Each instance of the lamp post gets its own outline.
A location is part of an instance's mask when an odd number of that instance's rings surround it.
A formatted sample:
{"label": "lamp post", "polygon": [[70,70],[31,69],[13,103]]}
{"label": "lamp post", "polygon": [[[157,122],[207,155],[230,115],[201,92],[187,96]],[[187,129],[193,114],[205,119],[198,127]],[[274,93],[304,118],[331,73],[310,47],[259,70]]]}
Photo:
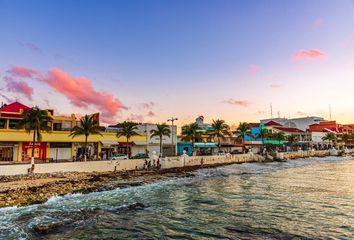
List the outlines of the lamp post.
{"label": "lamp post", "polygon": [[174,121],[176,121],[179,119],[177,118],[172,117],[166,121],[169,121],[167,122],[171,121],[171,136],[173,149],[173,153],[174,155],[176,151],[176,147],[174,145],[174,137],[173,133],[174,129]]}

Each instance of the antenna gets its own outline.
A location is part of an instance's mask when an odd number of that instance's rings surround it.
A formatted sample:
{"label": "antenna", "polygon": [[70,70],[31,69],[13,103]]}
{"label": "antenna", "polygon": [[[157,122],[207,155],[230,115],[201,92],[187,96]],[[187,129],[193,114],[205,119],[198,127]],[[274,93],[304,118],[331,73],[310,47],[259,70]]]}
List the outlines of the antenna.
{"label": "antenna", "polygon": [[332,121],[332,113],[331,104],[329,104],[329,113],[330,121]]}
{"label": "antenna", "polygon": [[278,111],[277,114],[278,114],[278,118],[280,118],[280,111]]}
{"label": "antenna", "polygon": [[271,114],[271,118],[273,118],[273,110],[272,103],[270,103],[270,108]]}

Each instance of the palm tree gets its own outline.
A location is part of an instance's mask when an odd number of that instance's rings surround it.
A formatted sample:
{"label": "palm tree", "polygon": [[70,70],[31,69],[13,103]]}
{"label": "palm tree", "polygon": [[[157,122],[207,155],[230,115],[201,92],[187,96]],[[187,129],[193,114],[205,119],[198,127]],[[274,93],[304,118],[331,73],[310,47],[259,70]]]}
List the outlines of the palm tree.
{"label": "palm tree", "polygon": [[91,135],[102,135],[100,132],[100,128],[99,124],[94,121],[94,115],[86,115],[82,117],[81,117],[79,126],[75,126],[72,128],[71,128],[69,136],[71,136],[73,138],[77,136],[83,135],[85,136],[84,151],[84,161],[88,160],[87,159],[87,153],[86,155],[87,149],[87,145],[88,137]]}
{"label": "palm tree", "polygon": [[240,122],[238,127],[236,131],[239,135],[238,137],[241,138],[243,147],[243,151],[246,149],[244,149],[245,147],[245,137],[246,135],[250,136],[252,135],[251,130],[251,129],[250,125],[246,122]]}
{"label": "palm tree", "polygon": [[290,142],[291,150],[292,152],[293,148],[293,144],[297,142],[298,142],[299,139],[297,135],[292,134],[287,136],[286,135],[286,140],[287,140],[289,144]]}
{"label": "palm tree", "polygon": [[257,138],[261,138],[262,144],[263,144],[265,137],[266,139],[269,135],[269,133],[268,129],[264,128],[260,128],[258,135],[257,133]]}
{"label": "palm tree", "polygon": [[271,137],[273,139],[279,142],[280,144],[280,142],[285,140],[285,136],[284,132],[276,132],[272,134]]}
{"label": "palm tree", "polygon": [[31,160],[32,168],[34,168],[34,153],[35,145],[36,141],[40,142],[42,139],[41,130],[48,132],[52,129],[48,125],[48,123],[51,119],[51,117],[49,116],[47,111],[43,110],[36,106],[24,112],[22,118],[19,122],[17,127],[19,128],[23,128],[30,134],[33,130],[32,151],[31,156]]}
{"label": "palm tree", "polygon": [[213,120],[213,122],[211,126],[213,130],[212,131],[210,134],[211,136],[216,137],[217,137],[218,143],[219,152],[221,149],[221,143],[220,139],[224,138],[226,136],[231,136],[230,129],[230,127],[226,124],[224,120],[216,119],[218,120]]}
{"label": "palm tree", "polygon": [[117,126],[119,129],[116,136],[119,138],[120,137],[124,136],[126,139],[126,150],[128,158],[129,158],[129,142],[130,138],[134,136],[139,135],[136,131],[137,129],[138,123],[136,123],[129,121],[124,121],[124,122],[117,124]]}
{"label": "palm tree", "polygon": [[321,139],[324,141],[329,141],[329,142],[334,144],[334,146],[336,146],[337,138],[336,134],[332,133],[333,132],[329,132]]}
{"label": "palm tree", "polygon": [[346,143],[347,141],[352,138],[351,134],[349,134],[345,133],[341,135],[341,140],[343,141],[344,147],[345,149]]}
{"label": "palm tree", "polygon": [[162,147],[163,136],[167,136],[170,137],[171,131],[171,130],[167,124],[165,123],[161,123],[163,124],[157,124],[156,127],[158,129],[153,129],[150,131],[151,135],[150,137],[159,137],[160,143],[160,154],[161,158],[163,156]]}
{"label": "palm tree", "polygon": [[194,144],[196,141],[200,141],[202,138],[199,125],[196,123],[192,123],[182,127],[182,141],[191,141],[192,143],[192,155],[194,151]]}

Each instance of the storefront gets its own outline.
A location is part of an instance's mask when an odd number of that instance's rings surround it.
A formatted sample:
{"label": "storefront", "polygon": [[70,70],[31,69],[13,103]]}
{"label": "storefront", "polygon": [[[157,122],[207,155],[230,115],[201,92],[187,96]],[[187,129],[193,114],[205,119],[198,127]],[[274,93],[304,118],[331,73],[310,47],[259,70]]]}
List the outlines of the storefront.
{"label": "storefront", "polygon": [[[87,143],[87,150],[86,152],[88,161],[89,160],[97,160],[98,158],[98,143]],[[80,160],[84,159],[84,143],[75,143],[74,146],[74,153],[75,159],[73,160]]]}
{"label": "storefront", "polygon": [[120,144],[116,141],[102,140],[101,143],[102,144],[101,151],[99,154],[100,155],[100,159],[105,160],[109,159],[112,156],[117,152],[117,146]]}
{"label": "storefront", "polygon": [[[45,142],[36,142],[34,145],[34,159],[41,160],[46,160],[47,147],[47,143]],[[33,143],[31,142],[23,142],[22,147],[22,151],[21,155],[22,157],[22,161],[27,161],[31,159],[32,153],[32,149]]]}
{"label": "storefront", "polygon": [[4,162],[11,161],[17,161],[18,159],[18,143],[5,142],[1,142],[3,143],[0,143],[0,161]]}
{"label": "storefront", "polygon": [[62,160],[69,160],[73,158],[72,153],[72,143],[60,142],[53,142],[51,143],[50,144],[50,154],[49,158],[55,161]]}

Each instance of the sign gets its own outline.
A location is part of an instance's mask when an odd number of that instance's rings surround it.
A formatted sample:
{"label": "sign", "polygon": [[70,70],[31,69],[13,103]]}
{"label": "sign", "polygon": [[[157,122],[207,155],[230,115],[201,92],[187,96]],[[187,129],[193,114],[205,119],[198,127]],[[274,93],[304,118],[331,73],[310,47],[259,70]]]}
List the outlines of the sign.
{"label": "sign", "polygon": [[[47,143],[45,142],[36,142],[34,145],[34,158],[36,159],[45,160],[46,158],[47,147]],[[31,142],[24,142],[22,146],[22,160],[30,160],[30,159],[32,155],[32,149],[33,143]]]}

